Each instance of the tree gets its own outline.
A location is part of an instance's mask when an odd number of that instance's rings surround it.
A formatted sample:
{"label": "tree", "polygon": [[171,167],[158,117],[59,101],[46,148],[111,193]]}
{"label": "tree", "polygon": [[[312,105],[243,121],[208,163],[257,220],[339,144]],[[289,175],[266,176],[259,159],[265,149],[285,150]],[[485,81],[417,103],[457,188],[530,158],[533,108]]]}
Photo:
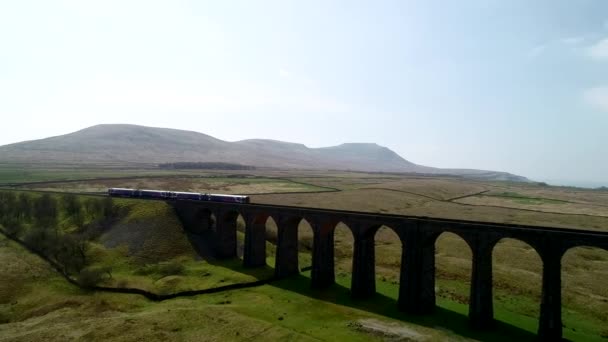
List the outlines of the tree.
{"label": "tree", "polygon": [[0,194],[0,219],[4,220],[5,219],[11,219],[17,217],[17,204],[16,206],[17,200],[15,194],[12,192],[6,192],[2,191]]}
{"label": "tree", "polygon": [[21,221],[19,219],[13,218],[10,218],[3,220],[2,225],[7,235],[11,237],[16,237],[21,233],[23,229],[23,225]]}
{"label": "tree", "polygon": [[62,203],[64,210],[68,216],[71,216],[76,214],[81,211],[81,205],[76,195],[72,194],[66,194],[62,196]]}
{"label": "tree", "polygon": [[75,225],[81,229],[84,225],[84,215],[82,206],[76,195],[72,194],[65,194],[62,199],[62,203],[64,210],[66,214]]}
{"label": "tree", "polygon": [[27,194],[23,192],[19,194],[18,199],[18,210],[20,218],[25,221],[29,221],[31,219],[32,211],[32,205],[30,196]]}
{"label": "tree", "polygon": [[36,225],[42,228],[55,228],[57,224],[58,211],[57,208],[57,203],[56,199],[48,194],[44,194],[38,198],[34,201],[33,210],[33,214],[35,221]]}
{"label": "tree", "polygon": [[29,229],[23,238],[24,243],[31,248],[35,250],[48,256],[51,249],[55,246],[54,241],[56,240],[55,235],[50,232],[46,229],[38,227],[34,227]]}
{"label": "tree", "polygon": [[83,236],[67,235],[60,235],[55,241],[52,252],[53,257],[63,268],[65,274],[77,274],[88,265],[87,253],[89,246],[88,241]]}
{"label": "tree", "polygon": [[85,200],[84,204],[85,210],[87,214],[90,218],[94,220],[98,218],[102,215],[103,210],[101,201],[96,198],[89,198]]}

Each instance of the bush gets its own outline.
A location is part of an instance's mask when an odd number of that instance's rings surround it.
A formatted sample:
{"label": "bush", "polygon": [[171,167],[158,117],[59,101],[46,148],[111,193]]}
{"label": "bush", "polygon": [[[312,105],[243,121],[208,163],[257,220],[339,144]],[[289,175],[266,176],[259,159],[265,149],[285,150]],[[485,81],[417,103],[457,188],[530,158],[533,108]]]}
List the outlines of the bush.
{"label": "bush", "polygon": [[78,276],[77,280],[80,285],[88,288],[93,287],[97,285],[102,282],[112,278],[111,272],[111,268],[107,267],[94,267],[96,268],[90,267],[92,268],[85,268],[81,270]]}

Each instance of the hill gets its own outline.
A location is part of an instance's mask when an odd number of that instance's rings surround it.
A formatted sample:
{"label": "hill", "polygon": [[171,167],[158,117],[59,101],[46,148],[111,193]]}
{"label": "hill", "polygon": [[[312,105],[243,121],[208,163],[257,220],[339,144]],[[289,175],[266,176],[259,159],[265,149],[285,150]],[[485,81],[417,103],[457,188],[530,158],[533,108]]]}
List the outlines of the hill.
{"label": "hill", "polygon": [[185,162],[212,162],[233,163],[271,168],[352,170],[376,172],[408,172],[438,174],[453,174],[486,179],[495,179],[515,181],[528,181],[523,177],[501,172],[473,170],[441,169],[418,165],[406,160],[390,149],[373,143],[346,143],[338,146],[319,148],[309,148],[302,144],[262,139],[255,139],[232,142],[225,141],[197,132],[171,129],[118,124],[120,125],[98,125],[65,135],[7,145],[0,147],[0,162],[11,163],[77,163],[82,164],[105,163],[142,163],[151,164]]}

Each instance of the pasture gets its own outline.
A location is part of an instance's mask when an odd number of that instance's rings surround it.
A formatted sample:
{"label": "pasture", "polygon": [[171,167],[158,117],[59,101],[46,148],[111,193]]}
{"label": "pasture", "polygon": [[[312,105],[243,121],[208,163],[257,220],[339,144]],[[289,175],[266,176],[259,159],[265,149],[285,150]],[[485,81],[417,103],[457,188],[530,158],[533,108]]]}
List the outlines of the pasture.
{"label": "pasture", "polygon": [[[501,182],[481,182],[454,177],[426,177],[402,175],[347,172],[281,171],[198,172],[189,170],[187,175],[177,171],[160,175],[153,170],[144,170],[146,177],[111,169],[84,172],[72,181],[16,185],[17,189],[81,192],[102,192],[106,186],[148,188],[160,188],[170,190],[251,194],[252,202],[263,203],[474,220],[482,221],[602,230],[608,230],[608,192],[604,191]],[[156,291],[171,291],[219,285],[221,281],[236,282],[265,277],[264,273],[252,275],[231,265],[203,265],[191,254],[170,256],[166,261],[157,260],[141,263],[154,253],[154,249],[147,249],[140,253],[129,253],[119,242],[109,249],[97,244],[97,263],[116,266],[116,276],[111,285],[127,284]],[[608,281],[608,252],[589,248],[576,248],[565,255],[562,261],[562,279],[564,335],[573,340],[599,340],[608,336],[608,291],[605,285]],[[504,240],[497,245],[493,254],[494,301],[497,318],[530,332],[536,331],[540,305],[541,260],[530,246],[515,240]],[[452,234],[442,234],[436,242],[436,292],[440,306],[465,314],[468,302],[471,267],[471,251],[464,241]],[[376,235],[376,280],[379,291],[394,299],[398,285],[401,247],[399,239],[389,228],[381,228]],[[346,287],[350,278],[353,239],[348,227],[341,224],[335,229],[335,260],[338,282]],[[312,236],[311,230],[304,221],[299,229],[300,245],[300,267],[309,264]],[[276,226],[270,218],[267,223],[268,255],[268,268],[273,267]],[[183,273],[166,278],[162,277],[162,262],[176,260],[186,266]],[[138,220],[140,226],[125,224],[117,232],[145,230],[156,219]],[[50,176],[36,170],[39,182],[59,180],[54,170]],[[158,207],[148,213],[133,214],[166,217],[171,216]],[[206,272],[214,274],[202,280],[196,278]],[[145,235],[128,239],[151,239]],[[166,234],[162,239],[175,239]],[[240,219],[240,229],[245,223]]]}

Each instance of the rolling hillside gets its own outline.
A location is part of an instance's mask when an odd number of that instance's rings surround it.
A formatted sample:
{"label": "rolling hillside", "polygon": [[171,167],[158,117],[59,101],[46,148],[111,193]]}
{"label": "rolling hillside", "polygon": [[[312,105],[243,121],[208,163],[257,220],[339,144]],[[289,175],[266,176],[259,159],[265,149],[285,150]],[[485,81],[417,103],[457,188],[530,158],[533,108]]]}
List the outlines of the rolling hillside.
{"label": "rolling hillside", "polygon": [[441,169],[418,165],[406,160],[390,149],[373,143],[348,143],[337,146],[320,148],[309,148],[302,144],[262,139],[257,139],[228,142],[197,132],[130,125],[97,125],[70,134],[1,146],[0,151],[0,162],[9,163],[77,163],[82,164],[105,163],[141,163],[152,164],[174,162],[226,162],[272,168],[349,170],[383,172],[405,172],[454,174],[485,179],[495,179],[517,181],[528,181],[523,177],[501,172],[473,170]]}

